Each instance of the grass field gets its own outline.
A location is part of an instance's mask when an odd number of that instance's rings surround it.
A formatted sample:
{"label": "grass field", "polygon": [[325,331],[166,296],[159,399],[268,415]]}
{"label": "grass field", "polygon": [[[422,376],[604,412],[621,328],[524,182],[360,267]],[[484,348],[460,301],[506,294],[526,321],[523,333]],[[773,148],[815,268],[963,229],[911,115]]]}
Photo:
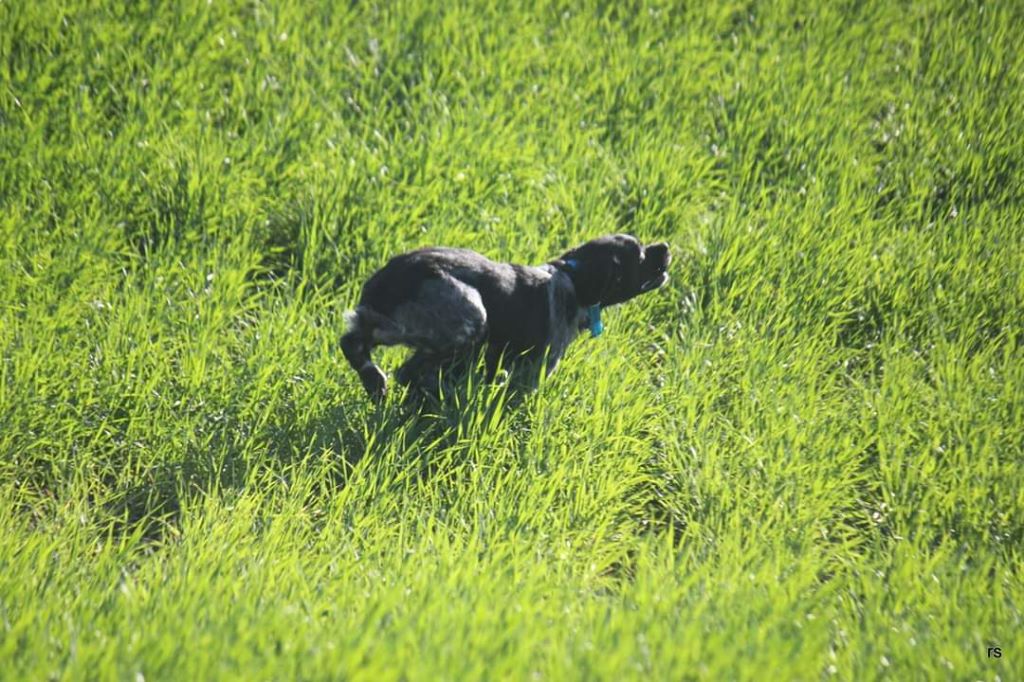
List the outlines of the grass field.
{"label": "grass field", "polygon": [[[1022,679],[1024,656],[1024,9],[1020,2],[534,3],[530,8],[496,8],[493,3],[45,2],[0,1],[0,679],[109,679]],[[606,313],[603,337],[579,340],[540,390],[524,396],[478,382],[461,386],[444,406],[409,415],[397,395],[374,408],[339,352],[342,318],[366,276],[399,251],[431,243],[475,248],[498,260],[539,263],[588,238],[619,230],[673,245],[673,278],[663,290]],[[387,349],[379,362],[393,371],[403,351]]]}

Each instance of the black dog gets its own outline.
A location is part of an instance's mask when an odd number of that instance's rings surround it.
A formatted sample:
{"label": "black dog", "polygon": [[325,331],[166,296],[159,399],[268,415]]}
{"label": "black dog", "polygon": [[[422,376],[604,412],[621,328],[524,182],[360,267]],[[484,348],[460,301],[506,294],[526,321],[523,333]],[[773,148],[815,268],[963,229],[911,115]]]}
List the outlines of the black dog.
{"label": "black dog", "polygon": [[595,337],[601,332],[600,310],[661,287],[668,279],[669,249],[665,242],[644,247],[630,235],[610,235],[587,242],[557,259],[537,267],[497,263],[471,250],[438,247],[421,249],[394,257],[365,283],[356,311],[347,313],[348,330],[341,339],[342,351],[371,397],[379,401],[386,393],[386,377],[369,355],[375,346],[402,344],[416,349],[413,355],[397,370],[396,380],[404,386],[424,376],[437,376],[438,369],[460,356],[471,356],[485,344],[488,375],[492,377],[503,354],[508,358],[539,360],[546,355],[548,372],[552,372],[573,338],[587,327]]}

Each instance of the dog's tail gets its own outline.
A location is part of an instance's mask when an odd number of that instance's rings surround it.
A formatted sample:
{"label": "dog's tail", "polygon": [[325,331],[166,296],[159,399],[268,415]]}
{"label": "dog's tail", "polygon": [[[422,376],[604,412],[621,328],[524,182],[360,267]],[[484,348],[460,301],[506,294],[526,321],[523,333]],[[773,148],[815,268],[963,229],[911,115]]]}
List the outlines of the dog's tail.
{"label": "dog's tail", "polygon": [[344,333],[356,332],[357,333],[361,331],[361,324],[358,310],[348,310],[343,313]]}
{"label": "dog's tail", "polygon": [[390,318],[378,312],[367,306],[359,305],[353,310],[348,310],[342,315],[345,329],[344,334],[355,334],[370,339],[377,331],[393,334],[401,334],[401,328]]}

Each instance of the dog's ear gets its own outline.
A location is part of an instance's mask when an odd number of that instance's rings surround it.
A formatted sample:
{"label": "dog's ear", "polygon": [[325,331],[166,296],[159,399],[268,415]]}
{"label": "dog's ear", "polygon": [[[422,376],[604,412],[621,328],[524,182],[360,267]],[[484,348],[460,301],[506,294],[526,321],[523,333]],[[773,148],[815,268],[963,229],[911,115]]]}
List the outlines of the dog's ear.
{"label": "dog's ear", "polygon": [[555,261],[556,266],[569,273],[574,285],[577,301],[582,306],[588,306],[600,303],[602,295],[613,285],[617,274],[621,268],[618,256],[597,250],[588,251],[581,248]]}

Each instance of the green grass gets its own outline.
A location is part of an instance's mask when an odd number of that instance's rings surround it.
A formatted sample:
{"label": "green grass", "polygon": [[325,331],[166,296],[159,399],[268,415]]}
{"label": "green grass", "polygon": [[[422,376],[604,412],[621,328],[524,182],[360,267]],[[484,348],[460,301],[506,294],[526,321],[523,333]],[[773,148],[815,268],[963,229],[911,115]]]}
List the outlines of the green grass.
{"label": "green grass", "polygon": [[[786,679],[1020,679],[1024,646],[1024,11],[1020,3],[536,3],[529,9],[497,9],[489,3],[180,3],[4,2],[0,9],[0,677],[10,679]],[[368,275],[394,253],[425,244],[467,245],[503,261],[540,262],[585,239],[616,230],[671,242],[675,258],[668,287],[605,314],[606,335],[574,344],[557,373],[526,397],[474,383],[439,408],[409,417],[397,396],[375,409],[339,353],[342,318]],[[403,353],[392,348],[380,360],[392,371]]]}

